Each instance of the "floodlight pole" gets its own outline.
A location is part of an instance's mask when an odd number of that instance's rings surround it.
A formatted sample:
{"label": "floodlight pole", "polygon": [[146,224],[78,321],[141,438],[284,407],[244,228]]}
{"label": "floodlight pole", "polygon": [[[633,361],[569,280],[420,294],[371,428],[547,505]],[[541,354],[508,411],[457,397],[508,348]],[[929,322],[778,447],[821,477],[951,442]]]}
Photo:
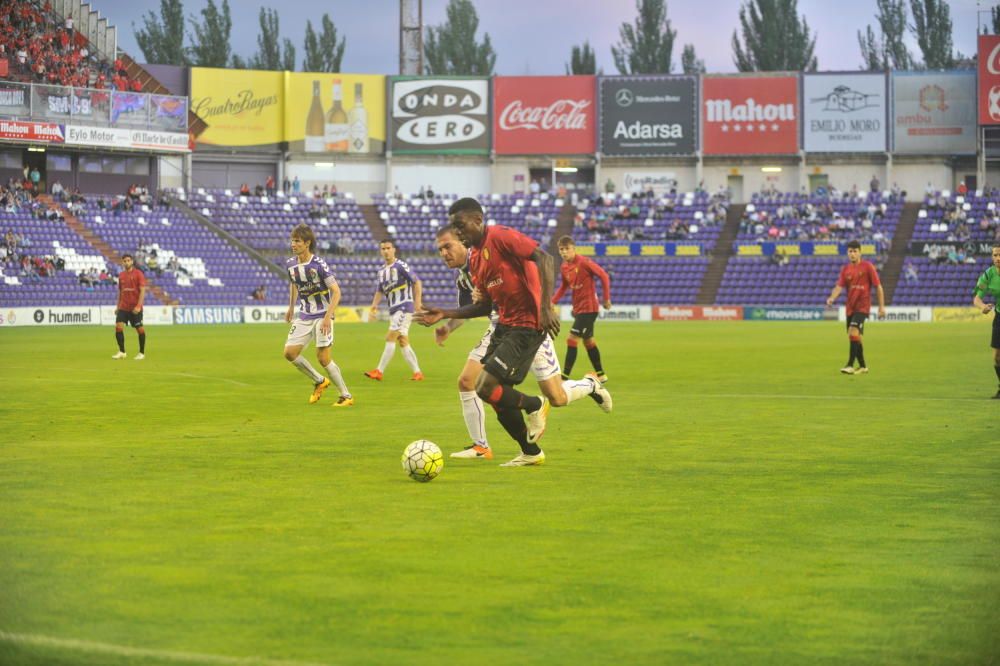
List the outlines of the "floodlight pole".
{"label": "floodlight pole", "polygon": [[417,76],[424,74],[423,51],[422,0],[400,0],[399,74],[404,75]]}

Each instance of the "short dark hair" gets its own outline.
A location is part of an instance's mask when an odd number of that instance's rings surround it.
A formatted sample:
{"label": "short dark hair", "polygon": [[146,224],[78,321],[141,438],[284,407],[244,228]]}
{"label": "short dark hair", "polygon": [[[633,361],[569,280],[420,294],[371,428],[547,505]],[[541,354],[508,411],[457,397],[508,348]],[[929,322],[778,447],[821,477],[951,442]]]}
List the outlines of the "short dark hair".
{"label": "short dark hair", "polygon": [[435,234],[435,238],[438,239],[447,234],[456,235],[455,229],[449,225],[445,225],[438,228]]}
{"label": "short dark hair", "polygon": [[389,237],[385,237],[379,241],[379,245],[385,244],[389,244],[398,252],[399,248],[396,242],[393,238]]}
{"label": "short dark hair", "polygon": [[123,261],[125,258],[129,258],[134,260],[134,256],[130,253],[126,253],[120,256]]}
{"label": "short dark hair", "polygon": [[308,243],[310,252],[315,252],[316,242],[315,235],[312,229],[307,224],[301,223],[292,229],[291,236]]}
{"label": "short dark hair", "polygon": [[571,246],[575,246],[575,243],[571,236],[567,235],[564,235],[559,238],[557,242],[557,246],[562,247]]}
{"label": "short dark hair", "polygon": [[453,215],[470,212],[482,215],[484,214],[484,210],[478,200],[470,197],[465,197],[454,202],[449,209],[448,213],[449,217]]}
{"label": "short dark hair", "polygon": [[850,249],[855,249],[860,250],[861,248],[861,243],[857,240],[852,240],[847,243],[847,248]]}

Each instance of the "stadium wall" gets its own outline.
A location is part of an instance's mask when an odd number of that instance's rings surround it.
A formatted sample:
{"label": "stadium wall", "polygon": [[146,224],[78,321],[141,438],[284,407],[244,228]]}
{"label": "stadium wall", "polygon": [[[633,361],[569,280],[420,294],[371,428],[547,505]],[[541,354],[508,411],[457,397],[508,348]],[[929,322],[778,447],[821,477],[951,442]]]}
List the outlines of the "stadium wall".
{"label": "stadium wall", "polygon": [[371,194],[385,192],[387,179],[387,162],[380,160],[317,162],[313,161],[290,161],[285,164],[285,175],[291,182],[298,176],[302,192],[309,192],[317,185],[322,189],[324,185],[336,184],[339,192],[351,192],[360,200],[365,201]]}
{"label": "stadium wall", "polygon": [[391,191],[397,186],[403,193],[417,193],[423,187],[431,185],[435,192],[454,194],[471,194],[476,195],[493,191],[491,168],[488,159],[483,157],[433,156],[393,158],[389,166],[389,178],[384,191]]}

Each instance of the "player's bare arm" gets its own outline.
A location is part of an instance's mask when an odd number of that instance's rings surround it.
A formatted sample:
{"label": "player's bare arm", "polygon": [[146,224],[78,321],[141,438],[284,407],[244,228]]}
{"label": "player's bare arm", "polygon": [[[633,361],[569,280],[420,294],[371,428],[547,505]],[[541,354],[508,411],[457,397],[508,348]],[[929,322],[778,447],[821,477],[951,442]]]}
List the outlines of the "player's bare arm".
{"label": "player's bare arm", "polygon": [[414,320],[418,323],[424,326],[430,326],[446,318],[455,319],[467,319],[488,316],[492,309],[492,304],[489,300],[479,303],[475,303],[457,308],[453,309],[432,308],[426,308],[414,314]]}
{"label": "player's bare arm", "polygon": [[331,295],[331,300],[320,326],[320,329],[323,335],[328,335],[332,327],[332,323],[336,309],[339,305],[342,296],[339,284],[335,283],[329,287]]}
{"label": "player's bare arm", "polygon": [[886,315],[885,297],[883,288],[880,283],[877,287],[877,294],[879,306],[878,313],[879,318],[884,318]]}
{"label": "player's bare arm", "polygon": [[377,314],[378,305],[382,299],[382,295],[381,291],[377,290],[374,294],[372,303],[370,307],[371,318],[374,319]]}
{"label": "player's bare arm", "polygon": [[138,314],[142,310],[144,301],[144,299],[147,287],[144,285],[139,289],[139,293],[137,305],[132,312]]}
{"label": "player's bare arm", "polygon": [[980,310],[982,314],[987,315],[991,313],[994,307],[992,304],[988,304],[983,301],[978,294],[975,294],[973,302],[973,306]]}
{"label": "player's bare arm", "polygon": [[422,304],[422,280],[417,280],[413,282],[414,294],[414,306],[417,311],[423,309]]}
{"label": "player's bare arm", "polygon": [[[554,262],[553,257],[544,251],[536,247],[530,258],[538,267],[541,285],[541,303],[551,303],[552,299],[554,279]],[[559,318],[554,315],[553,309],[546,307],[540,307],[540,323],[544,331],[554,338],[558,335],[560,328]]]}
{"label": "player's bare arm", "polygon": [[435,329],[435,341],[439,346],[443,346],[444,342],[454,330],[458,328],[464,324],[464,320],[458,319],[449,319],[449,321]]}
{"label": "player's bare arm", "polygon": [[[835,286],[831,293],[826,302],[827,306],[832,306],[842,292],[842,287],[838,286]],[[879,297],[884,300],[884,294]],[[880,299],[880,304],[882,301]],[[881,288],[880,291],[881,294]]]}
{"label": "player's bare arm", "polygon": [[297,289],[294,283],[289,285],[289,304],[285,316],[286,323],[291,323],[294,315],[294,308],[297,298]]}

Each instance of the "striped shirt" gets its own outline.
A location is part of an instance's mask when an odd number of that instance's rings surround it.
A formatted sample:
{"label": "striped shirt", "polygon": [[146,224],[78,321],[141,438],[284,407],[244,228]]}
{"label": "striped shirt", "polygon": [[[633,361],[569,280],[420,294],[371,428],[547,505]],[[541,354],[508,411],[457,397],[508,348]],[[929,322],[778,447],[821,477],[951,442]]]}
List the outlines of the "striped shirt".
{"label": "striped shirt", "polygon": [[[467,258],[466,264],[462,268],[458,269],[455,280],[458,291],[458,296],[459,306],[461,307],[473,304],[473,291],[475,287],[473,283]],[[491,324],[496,324],[499,317],[495,305],[490,314]]]}
{"label": "striped shirt", "polygon": [[419,279],[404,261],[398,259],[391,264],[383,266],[378,272],[377,279],[377,288],[384,296],[387,302],[390,314],[402,311],[411,313],[415,310],[414,297],[414,285]]}
{"label": "striped shirt", "polygon": [[325,261],[313,254],[307,262],[300,263],[297,257],[293,257],[287,260],[286,267],[291,283],[296,287],[299,306],[298,318],[304,320],[311,320],[323,317],[329,307],[332,297],[332,288],[337,285],[336,277]]}

